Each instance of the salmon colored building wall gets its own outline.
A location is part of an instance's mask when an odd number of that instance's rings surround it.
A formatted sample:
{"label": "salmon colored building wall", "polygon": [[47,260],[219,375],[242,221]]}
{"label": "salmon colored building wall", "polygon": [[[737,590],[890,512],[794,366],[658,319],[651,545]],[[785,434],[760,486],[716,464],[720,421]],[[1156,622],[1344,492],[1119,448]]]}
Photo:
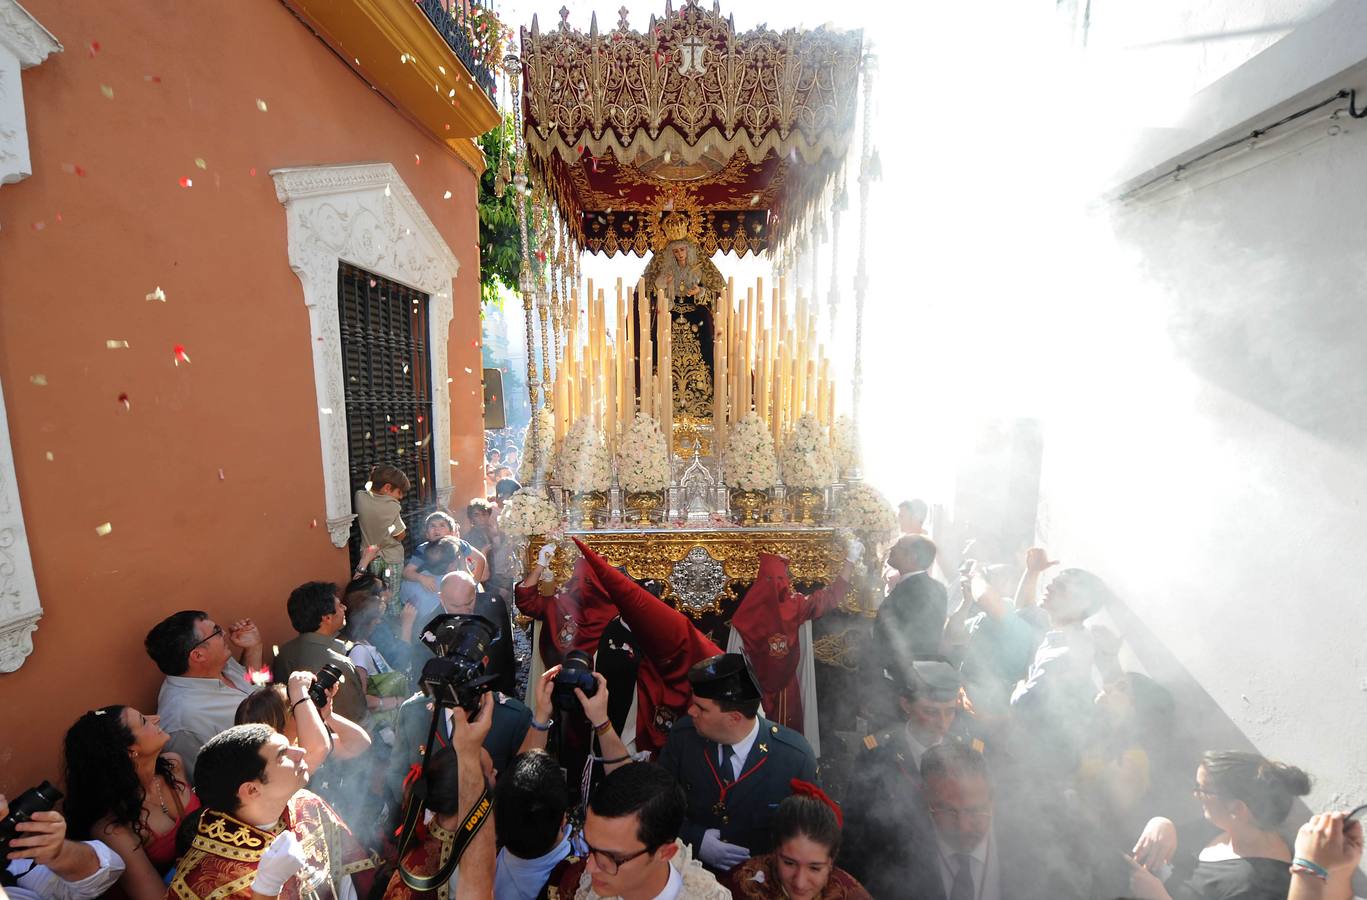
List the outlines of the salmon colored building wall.
{"label": "salmon colored building wall", "polygon": [[[269,646],[291,638],[284,602],[291,587],[309,579],[344,580],[349,560],[328,536],[310,330],[300,282],[288,265],[285,213],[268,172],[275,167],[391,161],[460,262],[449,345],[454,503],[482,491],[476,179],[452,153],[408,121],[275,0],[206,4],[145,0],[133,4],[24,0],[29,11],[62,42],[66,50],[22,74],[34,175],[0,190],[0,361],[18,484],[44,614],[33,637],[34,651],[17,673],[0,675],[0,791],[12,795],[42,778],[60,777],[60,737],[82,711],[113,702],[152,711],[161,677],[141,647],[147,628],[175,609],[204,608],[219,622],[255,617]],[[183,345],[191,363],[173,365],[174,346]],[[167,302],[144,300],[159,285]],[[108,340],[129,342],[129,349],[105,349]]]}

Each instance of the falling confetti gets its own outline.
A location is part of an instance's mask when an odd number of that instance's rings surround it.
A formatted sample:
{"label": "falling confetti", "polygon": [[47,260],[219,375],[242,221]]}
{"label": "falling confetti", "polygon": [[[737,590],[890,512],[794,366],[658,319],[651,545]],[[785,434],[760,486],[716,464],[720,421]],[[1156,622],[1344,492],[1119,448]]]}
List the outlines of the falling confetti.
{"label": "falling confetti", "polygon": [[473,374],[473,370],[469,367],[465,367],[464,371],[465,370],[466,374]]}
{"label": "falling confetti", "polygon": [[193,186],[193,180],[189,177],[181,177],[179,180],[179,185],[184,188],[189,188]]}
{"label": "falling confetti", "polygon": [[[316,529],[318,525],[316,518],[312,519],[310,528],[311,527]],[[278,653],[278,649],[276,652]]]}
{"label": "falling confetti", "polygon": [[106,349],[128,349],[130,345],[128,341],[124,340],[106,340]]}
{"label": "falling confetti", "polygon": [[143,75],[145,82],[160,84],[161,82],[161,77],[158,75],[148,74]]}
{"label": "falling confetti", "polygon": [[165,303],[167,299],[166,294],[158,285],[153,292],[147,294],[145,298],[148,301],[159,301]]}
{"label": "falling confetti", "polygon": [[218,470],[218,480],[223,481],[225,480],[225,474],[223,468],[220,467]]}
{"label": "falling confetti", "polygon": [[266,112],[268,109],[267,103],[262,99],[258,98],[256,101],[256,105],[259,111]]}
{"label": "falling confetti", "polygon": [[249,176],[255,177],[257,173],[256,167],[251,167],[249,170]]}
{"label": "falling confetti", "polygon": [[191,362],[184,345],[178,344],[173,347],[173,352],[174,356],[173,361],[177,367],[182,361],[188,364]]}
{"label": "falling confetti", "polygon": [[55,214],[55,221],[60,224],[63,220],[62,214],[60,212]]}
{"label": "falling confetti", "polygon": [[32,223],[32,231],[38,232],[42,231],[46,227],[46,223],[42,221]]}
{"label": "falling confetti", "polygon": [[750,200],[750,205],[753,206],[757,205],[761,197],[757,194],[754,194]]}
{"label": "falling confetti", "polygon": [[92,59],[99,53],[101,46],[98,41],[92,41],[89,45],[89,54]]}
{"label": "falling confetti", "polygon": [[48,382],[46,376],[43,374],[35,374],[30,376],[30,382],[37,386],[47,386]]}
{"label": "falling confetti", "polygon": [[54,455],[52,451],[47,451],[45,454],[46,460],[50,462],[54,460]]}
{"label": "falling confetti", "polygon": [[95,527],[96,534],[101,537],[106,536],[112,532],[112,523],[106,522]]}
{"label": "falling confetti", "polygon": [[421,158],[419,154],[415,154],[415,165],[421,165]]}
{"label": "falling confetti", "polygon": [[127,393],[122,393],[118,395],[117,401],[124,406],[125,410],[131,410],[131,404],[129,396]]}
{"label": "falling confetti", "polygon": [[445,69],[443,65],[438,65],[438,69],[439,71],[442,75],[446,75],[447,74]]}
{"label": "falling confetti", "polygon": [[206,161],[202,158],[195,158],[194,163],[199,169],[203,170],[207,170],[207,165]]}
{"label": "falling confetti", "polygon": [[81,166],[71,163],[63,163],[61,167],[62,171],[68,174],[72,174],[82,178],[86,175],[86,171]]}
{"label": "falling confetti", "polygon": [[101,84],[100,89],[103,96],[107,99],[113,99],[114,91],[112,87],[107,85]]}
{"label": "falling confetti", "polygon": [[444,192],[443,199],[448,200],[452,198],[452,192],[448,190]]}

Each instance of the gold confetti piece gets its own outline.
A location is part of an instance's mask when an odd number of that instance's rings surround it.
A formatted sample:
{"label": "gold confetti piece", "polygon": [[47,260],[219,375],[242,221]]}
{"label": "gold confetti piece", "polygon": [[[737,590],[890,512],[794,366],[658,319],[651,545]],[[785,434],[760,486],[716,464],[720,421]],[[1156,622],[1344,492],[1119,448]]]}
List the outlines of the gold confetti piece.
{"label": "gold confetti piece", "polygon": [[448,200],[452,198],[452,192],[448,190],[444,192],[443,199]]}
{"label": "gold confetti piece", "polygon": [[103,96],[107,99],[113,99],[114,91],[112,87],[107,85],[101,84],[100,89]]}
{"label": "gold confetti piece", "polygon": [[128,341],[124,340],[106,340],[106,349],[126,349],[130,346]]}
{"label": "gold confetti piece", "polygon": [[106,536],[112,532],[112,524],[108,522],[95,526],[95,531],[99,537]]}
{"label": "gold confetti piece", "polygon": [[473,374],[473,370],[469,367],[465,367],[464,371],[468,374]]}
{"label": "gold confetti piece", "polygon": [[48,382],[44,374],[35,374],[30,376],[30,380],[34,385],[41,386],[47,386]]}
{"label": "gold confetti piece", "polygon": [[256,105],[259,111],[266,112],[268,109],[267,103],[262,99],[258,98],[256,101]]}
{"label": "gold confetti piece", "polygon": [[206,161],[202,158],[195,158],[194,163],[197,167],[203,170],[207,170],[207,165]]}
{"label": "gold confetti piece", "polygon": [[50,462],[54,460],[54,455],[52,451],[47,451],[45,454],[46,460]]}
{"label": "gold confetti piece", "polygon": [[165,293],[158,285],[153,292],[147,294],[145,298],[148,301],[155,301],[166,302],[167,298]]}
{"label": "gold confetti piece", "polygon": [[445,69],[443,65],[438,65],[438,69],[439,71],[442,75],[446,75],[447,74]]}

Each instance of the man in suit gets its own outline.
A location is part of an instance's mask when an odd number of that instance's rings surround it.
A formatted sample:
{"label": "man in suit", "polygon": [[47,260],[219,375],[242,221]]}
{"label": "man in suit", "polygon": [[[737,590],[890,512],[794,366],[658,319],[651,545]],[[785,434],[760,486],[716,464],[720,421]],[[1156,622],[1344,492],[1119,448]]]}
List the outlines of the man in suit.
{"label": "man in suit", "polygon": [[757,715],[761,693],[741,654],[719,654],[695,664],[687,675],[694,695],[686,716],[673,725],[658,762],[678,779],[688,796],[688,811],[680,834],[706,866],[716,872],[727,872],[750,857],[773,849],[768,825],[778,804],[791,793],[790,781],[795,778],[815,782],[818,768],[812,749],[800,734]]}
{"label": "man in suit", "polygon": [[883,669],[903,668],[918,658],[938,654],[948,610],[948,594],[944,585],[930,576],[928,571],[936,556],[936,545],[924,535],[906,535],[899,539],[888,552],[887,563],[898,573],[885,600],[879,608],[873,629],[873,676],[879,675]]}

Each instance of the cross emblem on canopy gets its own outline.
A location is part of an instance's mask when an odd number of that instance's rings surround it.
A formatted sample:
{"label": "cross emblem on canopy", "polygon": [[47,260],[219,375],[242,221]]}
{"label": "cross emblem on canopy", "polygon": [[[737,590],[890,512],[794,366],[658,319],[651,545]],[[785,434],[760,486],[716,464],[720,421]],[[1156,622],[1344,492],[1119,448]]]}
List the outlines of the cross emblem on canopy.
{"label": "cross emblem on canopy", "polygon": [[692,72],[703,74],[705,70],[703,62],[706,45],[697,35],[691,35],[680,45],[681,59],[680,74],[686,75]]}
{"label": "cross emblem on canopy", "polygon": [[630,25],[628,16],[629,10],[624,6],[619,9],[619,29],[624,31],[629,30]]}

